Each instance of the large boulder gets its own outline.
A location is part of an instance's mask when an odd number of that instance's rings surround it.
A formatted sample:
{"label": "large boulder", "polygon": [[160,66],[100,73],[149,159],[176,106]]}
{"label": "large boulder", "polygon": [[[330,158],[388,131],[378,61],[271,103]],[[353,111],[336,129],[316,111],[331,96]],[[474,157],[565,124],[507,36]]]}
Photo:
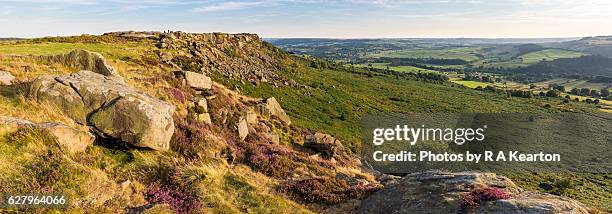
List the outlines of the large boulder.
{"label": "large boulder", "polygon": [[196,89],[203,90],[211,89],[212,87],[212,82],[211,78],[203,74],[187,71],[184,74],[187,85],[191,87]]}
{"label": "large boulder", "polygon": [[262,114],[270,116],[274,116],[288,125],[292,124],[290,119],[282,108],[278,101],[273,97],[270,98],[266,99],[264,103],[260,105],[259,106],[259,110]]}
{"label": "large boulder", "polygon": [[92,71],[96,73],[111,77],[116,78],[120,81],[122,80],[121,76],[118,73],[113,67],[109,65],[105,59],[101,54],[84,50],[74,50],[69,53],[50,56],[42,56],[41,58],[46,61],[51,62],[63,64],[67,66],[75,67],[81,70],[87,70]]}
{"label": "large boulder", "polygon": [[0,85],[11,85],[12,83],[12,82],[15,78],[11,73],[4,71],[0,71]]}
{"label": "large boulder", "polygon": [[[383,190],[377,192],[363,200],[358,211],[360,213],[465,213],[472,212],[483,213],[588,213],[586,207],[581,203],[571,199],[547,194],[524,191],[518,187],[508,178],[491,173],[467,172],[450,173],[435,171],[410,174],[402,178],[388,182]],[[476,190],[493,189],[507,197],[498,200],[482,201],[478,207],[469,209],[462,205],[462,201]]]}
{"label": "large boulder", "polygon": [[113,78],[89,71],[82,71],[70,75],[54,77],[47,76],[36,79],[30,86],[29,97],[40,102],[45,102],[56,106],[67,115],[79,123],[89,125],[101,137],[117,139],[139,147],[146,147],[157,150],[168,150],[169,142],[174,132],[174,123],[172,117],[175,107],[170,104],[152,97]]}
{"label": "large boulder", "polygon": [[26,120],[10,117],[0,116],[0,126],[6,130],[3,131],[15,131],[19,128],[38,128],[43,129],[47,131],[57,139],[57,142],[62,149],[70,154],[86,151],[87,146],[93,144],[95,137],[88,132],[79,130],[60,123],[50,122],[40,123],[36,123]]}

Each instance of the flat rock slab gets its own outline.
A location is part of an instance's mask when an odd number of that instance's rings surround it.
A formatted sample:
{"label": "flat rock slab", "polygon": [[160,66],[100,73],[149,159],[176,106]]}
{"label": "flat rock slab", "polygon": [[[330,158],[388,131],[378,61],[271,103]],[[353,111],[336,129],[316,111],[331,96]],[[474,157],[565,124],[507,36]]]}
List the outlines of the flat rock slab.
{"label": "flat rock slab", "polygon": [[78,130],[63,124],[54,122],[36,123],[26,120],[10,117],[0,116],[0,125],[8,131],[15,131],[19,128],[40,128],[46,130],[56,138],[58,143],[63,150],[69,152],[67,153],[74,154],[80,152],[84,152],[88,146],[93,144],[94,140],[94,136],[88,132]]}
{"label": "flat rock slab", "polygon": [[193,88],[203,90],[211,89],[212,87],[212,82],[211,78],[203,74],[187,71],[184,74],[187,85]]}

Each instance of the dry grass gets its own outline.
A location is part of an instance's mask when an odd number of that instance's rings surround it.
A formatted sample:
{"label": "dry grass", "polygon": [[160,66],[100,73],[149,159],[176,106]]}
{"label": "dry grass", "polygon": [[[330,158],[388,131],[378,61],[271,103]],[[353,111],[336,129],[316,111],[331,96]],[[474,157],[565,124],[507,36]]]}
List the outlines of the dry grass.
{"label": "dry grass", "polygon": [[58,110],[60,108],[47,104],[40,104],[34,101],[26,99],[22,96],[18,96],[15,98],[11,98],[0,95],[0,110],[2,116],[8,116],[32,121],[33,122],[59,122],[72,127],[75,128],[81,129],[82,127],[76,123],[62,112]]}
{"label": "dry grass", "polygon": [[49,63],[44,63],[31,56],[5,55],[0,55],[0,70],[6,71],[10,73],[16,77],[16,81],[20,82],[24,82],[29,81],[39,76],[44,75],[57,75],[70,73],[76,71],[76,69],[65,66],[61,64],[55,63],[47,64]]}

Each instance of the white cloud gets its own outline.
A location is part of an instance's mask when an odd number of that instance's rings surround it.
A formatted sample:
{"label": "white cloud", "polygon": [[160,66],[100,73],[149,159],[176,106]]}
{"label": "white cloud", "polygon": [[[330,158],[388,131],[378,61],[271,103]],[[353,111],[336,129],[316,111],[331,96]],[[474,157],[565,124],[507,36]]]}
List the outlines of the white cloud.
{"label": "white cloud", "polygon": [[256,1],[252,2],[224,2],[205,6],[196,8],[191,11],[198,12],[213,12],[220,11],[235,10],[249,8],[261,5],[266,2],[260,1]]}

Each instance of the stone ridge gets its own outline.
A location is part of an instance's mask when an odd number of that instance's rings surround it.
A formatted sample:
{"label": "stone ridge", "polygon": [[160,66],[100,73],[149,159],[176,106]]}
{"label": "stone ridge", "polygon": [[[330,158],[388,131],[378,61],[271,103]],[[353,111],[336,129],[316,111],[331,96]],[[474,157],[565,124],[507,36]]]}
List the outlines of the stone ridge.
{"label": "stone ridge", "polygon": [[275,85],[288,85],[293,82],[276,73],[282,69],[283,52],[270,45],[268,45],[255,34],[250,34],[244,33],[240,34],[208,33],[197,34],[180,32],[169,32],[160,34],[157,46],[161,49],[160,56],[163,62],[174,66],[178,69],[201,73],[211,76],[221,76],[225,78],[248,81],[257,84],[264,82],[268,82]]}

